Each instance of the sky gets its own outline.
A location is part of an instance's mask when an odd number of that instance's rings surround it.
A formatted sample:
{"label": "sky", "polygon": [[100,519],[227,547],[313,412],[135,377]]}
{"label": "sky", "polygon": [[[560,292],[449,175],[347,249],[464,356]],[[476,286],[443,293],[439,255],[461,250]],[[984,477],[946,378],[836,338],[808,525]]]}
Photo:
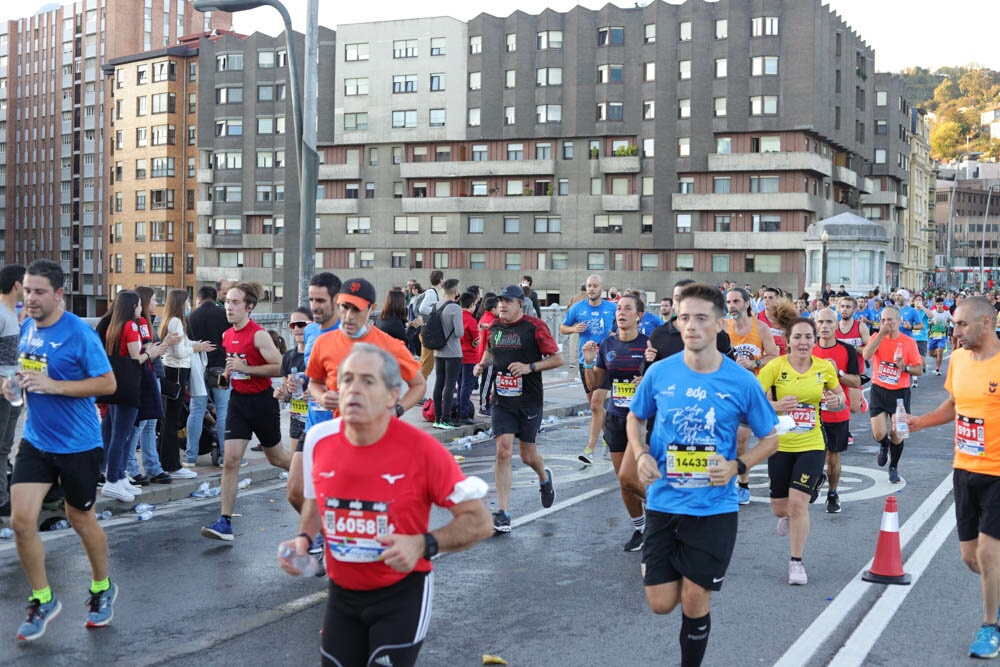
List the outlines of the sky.
{"label": "sky", "polygon": [[[1000,71],[1000,49],[994,48],[996,30],[1000,23],[1000,2],[995,0],[823,0],[876,51],[876,70],[895,72],[910,66],[922,66],[932,71],[940,67],[976,64]],[[332,28],[344,24],[419,17],[446,16],[466,21],[484,11],[496,16],[506,16],[518,9],[535,15],[548,7],[561,12],[578,4],[595,10],[607,3],[602,0],[461,0],[423,0],[419,2],[396,0],[370,0],[366,2],[345,2],[341,0],[318,0],[320,25]],[[237,14],[234,21],[236,31],[247,33],[259,31],[273,35],[281,32],[281,22],[273,8],[260,8]],[[25,15],[20,7],[41,7],[44,3],[38,0],[29,0],[23,4],[12,2],[0,2],[0,20],[13,19]],[[295,30],[304,30],[307,0],[282,0],[291,14]],[[629,7],[633,0],[622,0],[613,4]],[[672,4],[680,4],[679,0],[667,0]]]}

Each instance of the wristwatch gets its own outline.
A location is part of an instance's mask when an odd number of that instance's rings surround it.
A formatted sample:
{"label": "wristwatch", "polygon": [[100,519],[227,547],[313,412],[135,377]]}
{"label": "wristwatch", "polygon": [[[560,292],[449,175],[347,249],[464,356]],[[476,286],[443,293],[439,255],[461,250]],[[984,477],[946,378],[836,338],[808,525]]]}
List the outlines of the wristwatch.
{"label": "wristwatch", "polygon": [[396,403],[395,408],[396,416],[400,418],[402,417],[405,411],[403,407],[400,403]]}
{"label": "wristwatch", "polygon": [[531,372],[535,372],[536,367],[534,362],[530,362],[529,367]]}
{"label": "wristwatch", "polygon": [[747,467],[745,463],[740,459],[736,457],[737,467],[737,474],[742,475],[746,473]]}
{"label": "wristwatch", "polygon": [[439,550],[438,540],[429,532],[423,534],[425,542],[424,558],[429,560],[438,554]]}

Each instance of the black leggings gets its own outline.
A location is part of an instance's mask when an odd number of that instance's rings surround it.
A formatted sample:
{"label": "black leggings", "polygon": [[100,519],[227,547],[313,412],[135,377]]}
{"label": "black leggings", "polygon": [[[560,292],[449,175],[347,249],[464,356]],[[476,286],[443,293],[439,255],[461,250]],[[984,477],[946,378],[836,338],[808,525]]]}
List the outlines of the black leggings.
{"label": "black leggings", "polygon": [[433,392],[433,401],[435,416],[435,421],[439,422],[452,419],[452,409],[462,367],[462,357],[448,358],[436,357],[435,362],[435,386]]}
{"label": "black leggings", "polygon": [[165,367],[166,380],[175,381],[180,385],[180,393],[177,399],[163,398],[164,406],[164,417],[161,427],[158,448],[159,457],[163,470],[167,472],[175,472],[181,468],[179,441],[178,434],[179,422],[183,413],[185,392],[189,383],[190,368],[179,368]]}
{"label": "black leggings", "polygon": [[368,591],[355,591],[342,588],[331,581],[323,631],[321,652],[323,665],[330,667],[348,667],[383,664],[375,660],[387,655],[392,667],[414,666],[430,621],[433,587],[433,575],[429,572],[415,572],[400,581],[385,588]]}

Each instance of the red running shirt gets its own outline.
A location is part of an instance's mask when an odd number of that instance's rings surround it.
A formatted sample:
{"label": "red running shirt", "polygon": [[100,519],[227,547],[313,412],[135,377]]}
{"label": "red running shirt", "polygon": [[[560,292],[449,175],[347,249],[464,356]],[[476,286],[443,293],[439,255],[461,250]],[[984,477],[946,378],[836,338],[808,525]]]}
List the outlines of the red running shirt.
{"label": "red running shirt", "polygon": [[[238,357],[251,367],[264,365],[268,363],[254,344],[254,339],[257,331],[265,331],[262,327],[250,319],[242,329],[236,330],[234,326],[226,330],[223,335],[223,344],[227,357]],[[231,387],[240,394],[257,394],[271,389],[271,378],[265,377],[249,376],[241,372],[230,372]]]}

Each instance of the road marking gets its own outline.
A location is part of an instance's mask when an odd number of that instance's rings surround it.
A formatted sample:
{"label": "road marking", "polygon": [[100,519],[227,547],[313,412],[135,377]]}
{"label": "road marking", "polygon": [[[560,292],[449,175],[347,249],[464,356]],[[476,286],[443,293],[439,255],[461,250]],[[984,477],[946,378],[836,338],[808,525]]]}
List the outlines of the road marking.
{"label": "road marking", "polygon": [[[825,609],[799,637],[776,663],[774,667],[797,667],[809,663],[817,650],[837,629],[865,594],[871,590],[872,584],[861,580],[862,573],[871,567],[873,559],[870,559]],[[950,472],[939,485],[924,501],[900,529],[900,545],[901,551],[913,536],[918,533],[935,512],[937,508],[952,489],[952,477]]]}
{"label": "road marking", "polygon": [[911,575],[911,586],[888,586],[858,625],[831,662],[831,667],[860,667],[878,639],[882,634],[907,596],[913,589],[933,557],[940,549],[956,525],[955,504],[953,502],[918,548],[904,564],[904,570]]}
{"label": "road marking", "polygon": [[559,504],[530,513],[512,521],[511,524],[513,528],[521,526],[530,522],[544,517],[555,512],[572,506],[584,501],[612,491],[616,491],[620,488],[616,485],[592,490],[579,495]]}
{"label": "road marking", "polygon": [[[838,491],[841,502],[849,502],[887,496],[899,491],[906,487],[906,481],[904,477],[899,484],[893,484],[889,482],[884,470],[844,465],[842,469],[842,475]],[[751,488],[758,488],[766,491],[770,486],[766,470],[761,467],[750,472]],[[770,498],[764,495],[751,496],[751,502],[770,503]],[[762,480],[755,483],[755,477]]]}

